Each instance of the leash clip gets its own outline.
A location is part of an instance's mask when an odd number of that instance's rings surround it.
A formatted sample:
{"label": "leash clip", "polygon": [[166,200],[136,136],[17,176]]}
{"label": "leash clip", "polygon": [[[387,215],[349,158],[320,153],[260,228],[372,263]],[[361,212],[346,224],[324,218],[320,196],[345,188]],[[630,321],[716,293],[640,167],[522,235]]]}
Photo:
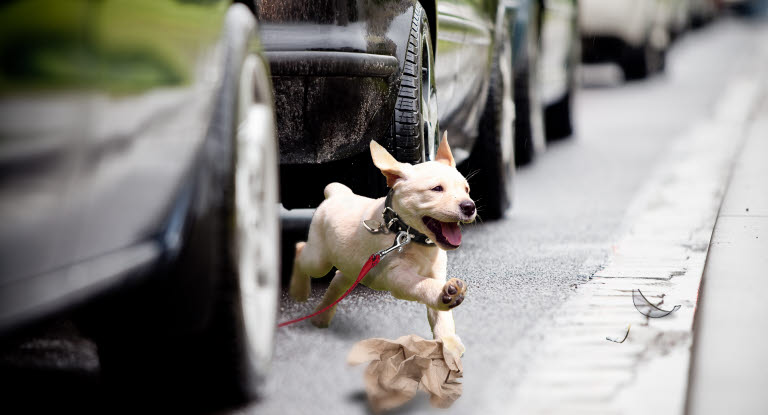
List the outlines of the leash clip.
{"label": "leash clip", "polygon": [[392,246],[391,247],[381,251],[380,250],[378,254],[380,258],[382,258],[390,253],[395,250],[402,253],[404,246],[411,242],[411,236],[408,232],[402,231],[398,233],[398,234]]}

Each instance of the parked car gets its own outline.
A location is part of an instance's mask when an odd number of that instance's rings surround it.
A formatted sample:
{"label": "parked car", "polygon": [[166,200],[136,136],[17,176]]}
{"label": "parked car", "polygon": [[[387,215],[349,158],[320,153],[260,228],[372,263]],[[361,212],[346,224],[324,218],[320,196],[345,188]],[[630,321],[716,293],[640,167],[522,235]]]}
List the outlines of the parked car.
{"label": "parked car", "polygon": [[690,0],[690,5],[689,10],[690,16],[689,18],[691,27],[697,28],[702,26],[714,19],[719,11],[722,0]]}
{"label": "parked car", "polygon": [[577,0],[548,0],[544,2],[543,14],[541,20],[541,57],[540,74],[541,95],[544,108],[544,123],[546,138],[549,140],[562,138],[570,136],[573,132],[572,114],[573,110],[573,100],[577,86],[577,70],[581,57],[581,45],[579,27],[579,10]]}
{"label": "parked car", "polygon": [[668,28],[672,42],[679,37],[684,34],[686,30],[690,27],[690,10],[692,6],[692,0],[676,0],[665,3],[669,11]]}
{"label": "parked car", "polygon": [[576,69],[579,61],[580,41],[578,34],[578,6],[576,0],[521,0],[516,14],[514,34],[514,94],[516,115],[515,132],[515,146],[516,164],[521,165],[527,164],[546,148],[546,140],[567,137],[572,133],[571,107],[576,84]]}
{"label": "parked car", "polygon": [[287,208],[312,207],[322,202],[324,186],[333,181],[343,182],[359,194],[376,197],[386,193],[384,179],[370,161],[369,141],[376,140],[403,162],[417,163],[433,159],[442,130],[447,130],[454,157],[467,168],[478,171],[472,186],[473,196],[485,199],[484,218],[500,217],[510,202],[513,173],[511,61],[510,11],[514,5],[493,1],[451,0],[418,2],[411,0],[316,2],[309,0],[256,0],[255,11],[261,23],[261,35],[270,63],[275,94],[281,166],[281,202]]}
{"label": "parked car", "polygon": [[641,79],[664,68],[666,51],[671,41],[671,27],[673,20],[673,0],[580,0],[582,49],[582,58],[585,63],[592,63],[610,61],[619,64],[627,80]]}
{"label": "parked car", "polygon": [[266,64],[258,42],[255,19],[247,7],[227,1],[118,0],[86,1],[23,0],[3,3],[0,7],[0,333],[6,343],[36,323],[64,313],[97,342],[102,380],[124,405],[160,397],[181,406],[195,406],[214,397],[236,401],[252,396],[271,359],[278,286],[277,164],[271,87]]}

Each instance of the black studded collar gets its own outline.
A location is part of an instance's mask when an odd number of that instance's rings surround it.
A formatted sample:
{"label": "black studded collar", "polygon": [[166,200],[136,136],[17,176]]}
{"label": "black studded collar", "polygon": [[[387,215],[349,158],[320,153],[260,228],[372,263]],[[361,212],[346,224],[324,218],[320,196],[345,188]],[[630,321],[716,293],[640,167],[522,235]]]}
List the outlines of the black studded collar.
{"label": "black studded collar", "polygon": [[392,207],[392,197],[395,190],[390,190],[385,200],[385,207],[383,212],[384,226],[391,232],[396,234],[400,232],[408,232],[411,236],[411,241],[427,246],[435,246],[434,242],[426,235],[405,223],[394,210]]}

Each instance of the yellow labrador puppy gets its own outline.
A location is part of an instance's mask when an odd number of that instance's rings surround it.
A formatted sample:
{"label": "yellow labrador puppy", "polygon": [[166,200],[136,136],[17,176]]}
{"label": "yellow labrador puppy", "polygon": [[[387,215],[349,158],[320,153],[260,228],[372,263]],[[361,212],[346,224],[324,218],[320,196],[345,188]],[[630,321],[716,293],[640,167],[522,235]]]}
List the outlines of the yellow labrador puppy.
{"label": "yellow labrador puppy", "polygon": [[[360,270],[371,254],[391,246],[398,232],[406,231],[413,237],[401,253],[394,252],[386,257],[362,280],[363,284],[373,289],[390,291],[396,298],[421,302],[427,306],[429,322],[435,339],[441,338],[448,347],[454,347],[463,353],[464,347],[456,334],[451,309],[462,303],[467,288],[466,283],[456,278],[446,279],[447,256],[445,251],[458,248],[462,242],[460,224],[474,221],[476,214],[475,204],[469,196],[469,187],[465,178],[459,173],[444,133],[436,155],[436,160],[414,165],[399,162],[377,143],[372,140],[370,147],[373,162],[385,176],[390,190],[388,197],[372,199],[356,195],[347,187],[338,183],[331,183],[324,189],[325,199],[316,210],[311,223],[307,242],[298,242],[289,292],[296,301],[306,301],[310,292],[310,277],[320,277],[326,275],[334,265],[338,269],[317,311],[328,306],[353,284]],[[319,327],[328,327],[335,312],[334,308],[313,318],[312,323]]]}

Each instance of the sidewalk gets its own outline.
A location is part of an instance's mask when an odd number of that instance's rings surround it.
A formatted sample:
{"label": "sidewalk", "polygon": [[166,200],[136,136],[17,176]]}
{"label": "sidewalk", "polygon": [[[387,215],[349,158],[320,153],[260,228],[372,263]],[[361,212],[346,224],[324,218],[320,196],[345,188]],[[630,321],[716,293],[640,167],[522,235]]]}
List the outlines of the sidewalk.
{"label": "sidewalk", "polygon": [[768,300],[768,199],[768,98],[764,97],[737,161],[715,225],[699,294],[699,304],[695,315],[694,338],[688,396],[687,414],[768,414]]}
{"label": "sidewalk", "polygon": [[[743,359],[733,347],[759,354],[761,337],[768,339],[759,318],[768,317],[768,304],[760,301],[768,280],[759,285],[751,283],[765,267],[750,268],[754,274],[740,273],[741,282],[734,284],[732,272],[746,268],[747,260],[737,256],[735,266],[730,262],[719,268],[720,283],[738,289],[736,294],[720,297],[722,311],[713,312],[718,317],[702,316],[704,308],[698,311],[700,283],[706,266],[711,274],[718,261],[707,258],[733,252],[768,266],[767,245],[730,249],[731,235],[713,229],[731,220],[736,228],[751,227],[761,243],[768,243],[768,175],[765,159],[768,154],[768,85],[763,77],[768,65],[768,48],[761,46],[759,59],[737,71],[726,81],[712,113],[681,132],[628,208],[623,229],[608,258],[590,262],[601,264],[547,323],[540,347],[510,401],[510,413],[535,414],[646,414],[761,413],[755,406],[725,413],[724,407],[740,409],[726,393],[735,394],[743,386],[727,376],[722,368],[697,365],[697,378],[715,381],[689,386],[691,365],[695,361],[735,368],[734,374],[744,370],[741,365],[751,365],[754,382],[744,389],[756,400],[768,401],[764,395],[768,355]],[[632,301],[636,288],[662,309],[680,308],[664,318],[650,318],[638,312]],[[707,338],[695,338],[703,344],[694,361],[694,315],[705,325],[714,325]],[[734,318],[718,318],[734,312],[752,318],[733,325]],[[691,402],[697,398],[712,411],[708,413]],[[736,217],[746,210],[745,197],[751,204],[747,218]],[[737,297],[747,292],[754,301],[746,303]],[[715,308],[714,302],[703,298],[704,307]],[[617,344],[608,338],[621,338],[627,333],[625,341]],[[757,235],[757,222],[742,222],[759,219],[762,235]],[[730,324],[727,333],[714,323]],[[700,397],[721,402],[717,407]],[[717,380],[735,387],[725,389]],[[748,333],[737,330],[748,326]],[[719,293],[720,288],[706,288]],[[739,360],[739,366],[728,360]]]}

